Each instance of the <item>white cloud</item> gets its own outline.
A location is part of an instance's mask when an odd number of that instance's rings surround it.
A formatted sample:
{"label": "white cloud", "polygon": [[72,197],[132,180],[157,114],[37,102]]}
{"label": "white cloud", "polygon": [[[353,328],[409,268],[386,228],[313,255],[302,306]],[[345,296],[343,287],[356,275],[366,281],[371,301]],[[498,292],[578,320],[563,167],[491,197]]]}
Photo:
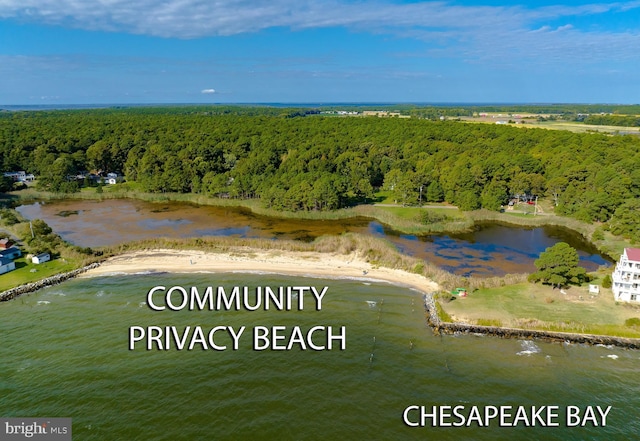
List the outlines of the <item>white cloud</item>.
{"label": "white cloud", "polygon": [[200,92],[203,94],[214,94],[216,92],[215,89],[204,89]]}
{"label": "white cloud", "polygon": [[253,32],[276,26],[298,29],[340,26],[375,32],[405,31],[415,28],[426,30],[452,29],[461,32],[474,30],[511,29],[523,28],[535,21],[628,10],[640,7],[640,2],[636,1],[605,4],[590,4],[572,7],[568,6],[527,7],[523,6],[464,6],[438,1],[432,1],[403,4],[394,3],[390,0],[379,0],[352,2],[345,0],[168,0],[1,0],[0,5],[0,18],[10,18],[24,21],[74,27],[90,30],[117,31],[163,37],[192,38]]}
{"label": "white cloud", "polygon": [[640,36],[639,31],[623,32],[583,30],[570,22],[575,17],[627,11],[640,8],[640,1],[583,4],[578,6],[563,5],[536,7],[535,2],[512,6],[466,6],[444,1],[427,1],[403,4],[387,0],[155,0],[0,0],[0,18],[90,30],[114,31],[168,38],[196,38],[258,32],[267,28],[282,27],[297,30],[332,27],[342,27],[357,31],[421,40],[432,44],[424,54],[442,50],[442,56],[460,57],[468,61],[476,61],[543,58],[560,62],[575,59],[583,62],[637,59]]}

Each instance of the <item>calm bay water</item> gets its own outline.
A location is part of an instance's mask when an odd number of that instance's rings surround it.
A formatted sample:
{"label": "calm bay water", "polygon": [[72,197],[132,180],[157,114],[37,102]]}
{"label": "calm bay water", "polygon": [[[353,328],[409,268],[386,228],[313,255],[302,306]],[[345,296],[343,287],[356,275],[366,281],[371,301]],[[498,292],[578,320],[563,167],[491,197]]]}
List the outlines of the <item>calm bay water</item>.
{"label": "calm bay water", "polygon": [[[470,336],[433,336],[425,323],[420,293],[386,284],[239,274],[151,274],[73,280],[0,305],[0,408],[4,417],[20,416],[73,417],[74,439],[83,440],[275,440],[394,439],[485,440],[543,439],[547,440],[634,439],[640,431],[637,410],[640,406],[639,351]],[[274,325],[299,326],[306,330],[316,325],[347,326],[347,348],[343,351],[252,351],[251,339],[242,340],[239,351],[128,351],[128,328],[134,326],[243,326]],[[402,411],[409,405],[504,405],[613,406],[605,427],[513,428],[407,428],[402,421]],[[322,311],[154,312],[141,303],[152,286],[258,286],[329,285]]]}
{"label": "calm bay water", "polygon": [[602,265],[609,266],[611,262],[575,232],[557,227],[525,228],[494,224],[479,225],[472,233],[419,236],[401,234],[369,219],[361,218],[325,221],[278,219],[256,215],[245,209],[239,208],[204,206],[175,202],[158,204],[134,200],[115,200],[97,201],[69,200],[46,203],[37,203],[20,206],[18,210],[28,219],[42,218],[63,238],[77,245],[91,247],[116,244],[144,238],[222,236],[301,240],[308,241],[322,235],[337,235],[347,232],[375,235],[389,240],[403,252],[429,261],[456,274],[467,276],[488,276],[532,272],[536,270],[533,263],[542,251],[560,241],[566,242],[578,250],[582,266],[592,272]]}

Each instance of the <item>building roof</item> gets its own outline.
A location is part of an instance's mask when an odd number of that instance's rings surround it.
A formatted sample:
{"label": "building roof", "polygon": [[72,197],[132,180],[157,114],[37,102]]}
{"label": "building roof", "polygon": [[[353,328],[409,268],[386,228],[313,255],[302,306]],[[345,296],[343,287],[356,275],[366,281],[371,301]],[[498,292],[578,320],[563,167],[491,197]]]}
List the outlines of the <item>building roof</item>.
{"label": "building roof", "polygon": [[634,261],[640,261],[640,248],[625,248],[625,251],[628,259]]}
{"label": "building roof", "polygon": [[2,249],[0,247],[0,256],[4,257],[4,256],[8,255],[12,255],[16,253],[17,251],[20,255],[21,253],[21,252],[19,248],[15,247],[10,247],[12,248]]}
{"label": "building roof", "polygon": [[0,266],[3,266],[8,264],[13,263],[13,260],[8,258],[0,257]]}

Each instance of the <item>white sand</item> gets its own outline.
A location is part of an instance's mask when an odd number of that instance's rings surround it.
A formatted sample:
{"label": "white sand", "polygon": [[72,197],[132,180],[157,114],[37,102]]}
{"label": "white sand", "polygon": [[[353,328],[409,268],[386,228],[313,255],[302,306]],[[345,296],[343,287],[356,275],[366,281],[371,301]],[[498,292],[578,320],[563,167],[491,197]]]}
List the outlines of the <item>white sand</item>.
{"label": "white sand", "polygon": [[348,279],[377,282],[381,281],[413,288],[423,292],[436,292],[439,288],[436,283],[422,276],[404,271],[381,267],[375,267],[353,255],[341,255],[324,253],[245,249],[229,253],[219,253],[190,250],[157,249],[132,252],[110,258],[99,267],[84,273],[81,277],[87,277],[152,271],[177,273],[210,272],[265,273],[314,277]]}

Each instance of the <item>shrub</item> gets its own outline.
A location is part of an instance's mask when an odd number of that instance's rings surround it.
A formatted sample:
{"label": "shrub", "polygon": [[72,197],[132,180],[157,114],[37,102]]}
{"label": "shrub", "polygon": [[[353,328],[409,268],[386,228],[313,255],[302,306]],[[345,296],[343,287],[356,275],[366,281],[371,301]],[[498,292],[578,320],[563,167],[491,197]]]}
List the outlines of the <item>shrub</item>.
{"label": "shrub", "polygon": [[604,234],[602,226],[599,226],[593,233],[591,239],[593,241],[597,241],[604,240]]}
{"label": "shrub", "polygon": [[16,224],[20,222],[16,215],[14,211],[9,209],[4,209],[0,211],[0,219],[2,220],[3,224],[7,226],[11,226]]}
{"label": "shrub", "polygon": [[640,327],[640,318],[633,317],[635,318],[630,318],[626,320],[625,321],[625,326],[630,327]]}
{"label": "shrub", "polygon": [[425,267],[424,263],[420,262],[419,262],[415,264],[412,270],[414,273],[419,274],[423,274]]}
{"label": "shrub", "polygon": [[605,288],[611,288],[612,286],[612,279],[610,275],[608,273],[603,279],[602,283],[602,287]]}
{"label": "shrub", "polygon": [[432,211],[425,209],[420,212],[416,217],[415,220],[420,223],[427,225],[436,223],[452,221],[453,219],[448,215]]}

